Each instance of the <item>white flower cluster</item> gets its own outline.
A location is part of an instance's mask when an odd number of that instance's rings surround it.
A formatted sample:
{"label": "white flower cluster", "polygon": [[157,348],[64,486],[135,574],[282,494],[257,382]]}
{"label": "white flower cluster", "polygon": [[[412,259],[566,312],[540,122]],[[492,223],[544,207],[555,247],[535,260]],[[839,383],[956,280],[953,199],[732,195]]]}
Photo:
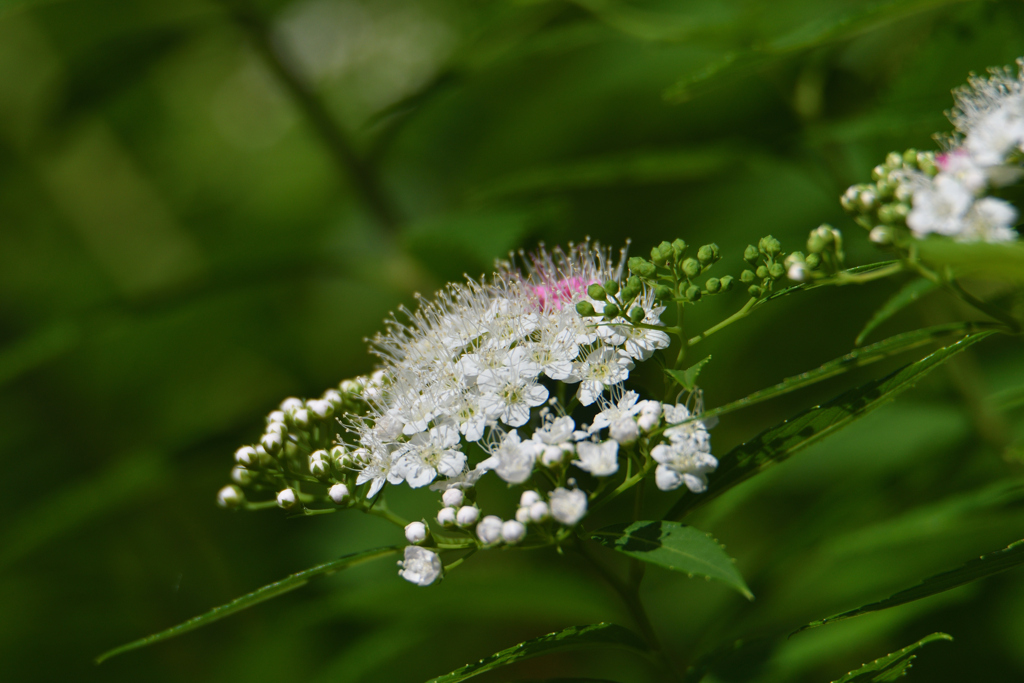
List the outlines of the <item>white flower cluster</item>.
{"label": "white flower cluster", "polygon": [[[419,488],[443,476],[446,486],[471,487],[483,473],[494,470],[506,482],[520,484],[529,477],[538,458],[551,466],[573,450],[571,418],[549,421],[524,441],[516,430],[530,422],[532,411],[548,402],[551,382],[577,384],[576,398],[584,407],[596,403],[606,390],[626,380],[636,361],[647,360],[655,350],[669,346],[669,336],[660,330],[633,327],[621,316],[601,325],[580,316],[574,305],[587,299],[599,311],[606,302],[590,300],[585,291],[590,284],[621,280],[621,263],[613,270],[606,252],[587,243],[567,252],[540,253],[524,275],[507,263],[491,282],[449,285],[434,301],[422,303],[416,312],[402,311],[409,321],[389,320],[387,332],[373,341],[383,363],[380,393],[366,397],[372,409],[356,430],[363,448],[356,450],[357,484],[371,482],[367,496],[375,496],[385,482]],[[647,325],[658,325],[663,307],[655,305],[652,291],[644,291],[637,300]],[[463,446],[479,441],[492,456],[470,471]]]}
{"label": "white flower cluster", "polygon": [[1020,164],[1024,150],[1024,58],[1017,61],[1021,71],[1015,75],[1010,68],[993,70],[988,78],[970,77],[968,85],[954,91],[956,104],[949,116],[958,134],[949,140],[947,152],[936,155],[935,162],[939,172],[933,176],[917,171],[905,172],[906,191],[911,194],[912,209],[906,217],[907,227],[919,238],[932,233],[949,236],[961,241],[980,241],[995,242],[1015,240],[1018,234],[1012,228],[1017,219],[1017,210],[1005,200],[984,195],[989,189],[1005,186],[1017,181],[1023,172]]}

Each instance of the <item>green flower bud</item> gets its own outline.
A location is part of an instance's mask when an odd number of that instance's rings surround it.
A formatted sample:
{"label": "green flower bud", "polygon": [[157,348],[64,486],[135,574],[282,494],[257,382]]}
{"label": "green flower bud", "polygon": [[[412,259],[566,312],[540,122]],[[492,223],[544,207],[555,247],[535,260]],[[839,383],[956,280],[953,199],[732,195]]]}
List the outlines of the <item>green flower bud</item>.
{"label": "green flower bud", "polygon": [[600,285],[596,283],[588,285],[587,292],[588,296],[592,299],[600,301],[605,300],[607,294],[604,288]]}
{"label": "green flower bud", "polygon": [[898,222],[898,215],[895,208],[896,204],[887,204],[880,207],[878,211],[878,216],[880,221],[885,224],[893,224]]}
{"label": "green flower bud", "polygon": [[703,245],[698,249],[697,257],[702,265],[707,265],[713,262],[714,258],[714,252],[711,245]]}
{"label": "green flower bud", "polygon": [[688,258],[682,263],[682,269],[687,278],[692,278],[698,276],[701,271],[701,265],[696,259]]}
{"label": "green flower bud", "polygon": [[752,283],[755,279],[755,273],[751,270],[747,269],[741,272],[740,281],[746,284]]}
{"label": "green flower bud", "polygon": [[767,266],[761,265],[755,270],[756,276],[760,279],[765,279],[769,276],[769,272]]}
{"label": "green flower bud", "polygon": [[677,261],[684,255],[688,248],[686,242],[681,239],[677,239],[672,242],[673,254]]}
{"label": "green flower bud", "polygon": [[756,263],[759,258],[759,250],[752,245],[748,245],[745,249],[743,255],[744,260],[751,264]]}
{"label": "green flower bud", "polygon": [[673,289],[666,285],[659,285],[655,287],[655,298],[660,301],[667,301],[672,299],[675,297],[675,293]]}
{"label": "green flower bud", "polygon": [[708,293],[716,293],[720,290],[721,286],[721,281],[717,278],[712,277],[707,280],[705,284],[705,288]]}
{"label": "green flower bud", "polygon": [[629,314],[629,318],[635,323],[642,322],[645,317],[645,312],[643,308],[639,306],[635,306],[630,310]]}
{"label": "green flower bud", "polygon": [[763,237],[759,242],[759,249],[770,256],[777,254],[781,251],[781,243],[776,239],[770,235]]}
{"label": "green flower bud", "polygon": [[610,320],[618,317],[621,312],[619,308],[615,303],[610,302],[605,305],[603,314],[604,318]]}
{"label": "green flower bud", "polygon": [[903,153],[902,158],[903,162],[908,165],[912,166],[916,166],[917,164],[918,153],[916,149],[910,148]]}
{"label": "green flower bud", "polygon": [[721,291],[726,292],[731,291],[734,285],[734,280],[733,276],[727,275],[721,278]]}
{"label": "green flower bud", "polygon": [[611,296],[618,294],[620,290],[619,284],[615,280],[610,280],[604,283],[603,288],[606,293]]}
{"label": "green flower bud", "polygon": [[576,304],[576,309],[578,313],[582,316],[587,317],[595,316],[596,312],[593,306],[590,302],[586,301],[581,301]]}
{"label": "green flower bud", "polygon": [[785,273],[785,269],[781,263],[775,262],[768,268],[768,272],[771,278],[778,279],[782,277]]}
{"label": "green flower bud", "polygon": [[692,301],[696,301],[701,298],[702,292],[700,288],[696,286],[690,286],[686,291],[685,295],[688,300]]}
{"label": "green flower bud", "polygon": [[633,275],[628,278],[625,286],[622,288],[621,293],[624,300],[629,301],[639,295],[642,290],[642,284],[640,280],[637,276]]}
{"label": "green flower bud", "polygon": [[873,180],[878,181],[888,177],[888,170],[882,165],[878,165],[873,168],[871,172],[871,176]]}
{"label": "green flower bud", "polygon": [[629,271],[643,278],[649,278],[655,274],[656,268],[654,264],[640,257],[631,257],[628,261]]}
{"label": "green flower bud", "polygon": [[652,248],[651,253],[651,259],[655,265],[664,266],[673,254],[672,245],[666,241],[662,241],[658,246]]}
{"label": "green flower bud", "polygon": [[811,253],[806,257],[804,261],[808,268],[813,269],[817,268],[821,263],[821,258],[819,254],[815,253]]}
{"label": "green flower bud", "polygon": [[812,232],[808,238],[807,243],[808,251],[812,253],[820,253],[826,248],[827,244],[823,238],[815,232]]}
{"label": "green flower bud", "polygon": [[885,165],[892,169],[902,168],[903,163],[903,157],[900,153],[896,152],[891,152],[886,156]]}
{"label": "green flower bud", "polygon": [[756,285],[751,285],[747,290],[750,296],[754,298],[758,298],[762,295],[763,291],[761,287]]}

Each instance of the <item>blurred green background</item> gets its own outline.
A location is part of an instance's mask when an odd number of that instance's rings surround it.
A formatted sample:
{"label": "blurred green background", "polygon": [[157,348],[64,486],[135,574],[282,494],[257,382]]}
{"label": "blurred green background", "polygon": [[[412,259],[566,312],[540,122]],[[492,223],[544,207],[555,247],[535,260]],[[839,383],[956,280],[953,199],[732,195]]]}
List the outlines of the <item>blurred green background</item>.
{"label": "blurred green background", "polygon": [[[342,553],[400,541],[399,531],[355,513],[286,521],[277,511],[231,515],[214,506],[236,446],[259,436],[263,415],[287,395],[311,396],[373,366],[363,341],[391,309],[466,273],[477,276],[510,249],[592,238],[642,254],[664,238],[722,245],[721,273],[739,274],[743,246],[771,232],[791,251],[823,220],[845,230],[852,263],[878,259],[861,230],[844,217],[836,198],[893,149],[933,148],[931,133],[945,130],[951,90],[973,72],[1024,56],[1024,3],[893,0],[885,2],[383,0],[203,1],[0,0],[0,451],[5,478],[0,505],[0,678],[7,681],[421,681],[551,629],[608,619],[630,623],[613,594],[574,561],[551,553],[483,553],[428,590],[400,581],[389,561],[362,566],[179,638],[94,666],[91,658],[113,646],[172,625],[254,588]],[[925,648],[910,675],[918,681],[1024,680],[1024,574],[1017,570],[922,602],[784,639],[789,629],[863,603],[1024,536],[1024,474],[1012,446],[1024,436],[1020,408],[1000,410],[1000,400],[1024,384],[1024,349],[1018,340],[992,339],[897,402],[701,510],[691,521],[724,542],[758,598],[749,605],[722,586],[650,569],[643,593],[670,650],[690,654],[718,636],[743,636],[753,641],[708,681],[825,681],[940,629],[957,639]],[[894,282],[791,296],[707,342],[714,360],[702,373],[708,405],[721,404],[842,354]],[[712,438],[717,454],[802,409],[910,359],[896,360],[722,419]],[[650,680],[654,670],[628,654],[609,651],[536,660],[479,679],[495,681],[590,675],[624,682]],[[937,294],[882,329],[881,334],[970,315]],[[710,325],[742,304],[740,293],[702,305],[696,318]],[[434,498],[410,496],[394,504],[414,515],[429,514]],[[652,516],[675,499],[651,497]]]}

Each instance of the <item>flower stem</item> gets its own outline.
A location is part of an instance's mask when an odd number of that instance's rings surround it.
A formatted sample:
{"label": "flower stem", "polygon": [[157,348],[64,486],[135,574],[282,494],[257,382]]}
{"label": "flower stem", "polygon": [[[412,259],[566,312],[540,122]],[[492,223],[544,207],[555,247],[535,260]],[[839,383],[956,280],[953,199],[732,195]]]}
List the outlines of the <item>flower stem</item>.
{"label": "flower stem", "polygon": [[690,339],[685,346],[693,346],[709,336],[717,332],[731,324],[746,317],[757,303],[758,299],[752,297],[741,309],[729,317],[698,335]]}

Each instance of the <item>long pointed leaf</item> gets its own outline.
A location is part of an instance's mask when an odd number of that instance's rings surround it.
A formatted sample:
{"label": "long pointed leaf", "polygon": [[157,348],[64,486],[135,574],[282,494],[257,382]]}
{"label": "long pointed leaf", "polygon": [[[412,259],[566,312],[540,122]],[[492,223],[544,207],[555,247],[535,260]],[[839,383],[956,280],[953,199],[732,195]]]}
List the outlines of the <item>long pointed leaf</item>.
{"label": "long pointed leaf", "polygon": [[712,476],[709,490],[699,496],[686,496],[676,503],[665,516],[666,519],[679,519],[689,511],[707,503],[731,488],[845,427],[886,403],[913,386],[932,370],[957,354],[996,332],[995,330],[983,330],[967,336],[953,344],[942,348],[922,359],[906,366],[884,378],[857,387],[824,404],[805,411],[794,418],[763,432],[752,440],[738,446],[720,459],[720,467]]}
{"label": "long pointed leaf", "polygon": [[903,676],[910,667],[913,659],[917,656],[914,651],[929,643],[939,640],[952,641],[952,637],[946,633],[936,632],[902,649],[868,663],[857,669],[848,673],[832,683],[854,683],[858,681],[867,682],[870,674],[870,681],[892,681]]}
{"label": "long pointed leaf", "polygon": [[114,656],[159,642],[206,625],[242,610],[305,585],[312,578],[333,573],[351,566],[399,552],[402,548],[395,546],[370,550],[345,556],[293,574],[279,581],[269,584],[178,625],[107,651],[96,658],[97,665]]}
{"label": "long pointed leaf", "polygon": [[935,290],[938,286],[934,281],[923,278],[909,282],[884,303],[873,315],[855,339],[855,345],[859,346],[870,333],[887,320],[904,308],[913,303],[923,296]]}
{"label": "long pointed leaf", "polygon": [[608,526],[592,533],[591,539],[628,556],[692,576],[696,574],[720,581],[735,589],[749,599],[753,599],[753,595],[735,566],[734,561],[711,535],[690,526],[668,521],[639,521],[633,523]]}
{"label": "long pointed leaf", "polygon": [[614,624],[601,622],[597,624],[571,627],[564,630],[529,640],[486,657],[473,664],[468,664],[450,673],[433,679],[427,683],[455,683],[465,680],[496,668],[534,657],[587,647],[622,647],[645,651],[646,647],[638,636],[628,629]]}
{"label": "long pointed leaf", "polygon": [[812,622],[798,629],[795,633],[808,629],[901,605],[940,593],[966,584],[1016,567],[1024,564],[1024,539],[1014,543],[1005,548],[974,559],[955,569],[929,577],[913,587],[900,591],[885,599],[845,612]]}
{"label": "long pointed leaf", "polygon": [[953,334],[965,334],[987,326],[976,323],[950,323],[899,334],[871,345],[853,351],[841,357],[828,362],[813,370],[786,378],[777,384],[693,417],[690,421],[698,420],[702,421],[768,400],[837,376],[846,372],[925,345],[939,338]]}

